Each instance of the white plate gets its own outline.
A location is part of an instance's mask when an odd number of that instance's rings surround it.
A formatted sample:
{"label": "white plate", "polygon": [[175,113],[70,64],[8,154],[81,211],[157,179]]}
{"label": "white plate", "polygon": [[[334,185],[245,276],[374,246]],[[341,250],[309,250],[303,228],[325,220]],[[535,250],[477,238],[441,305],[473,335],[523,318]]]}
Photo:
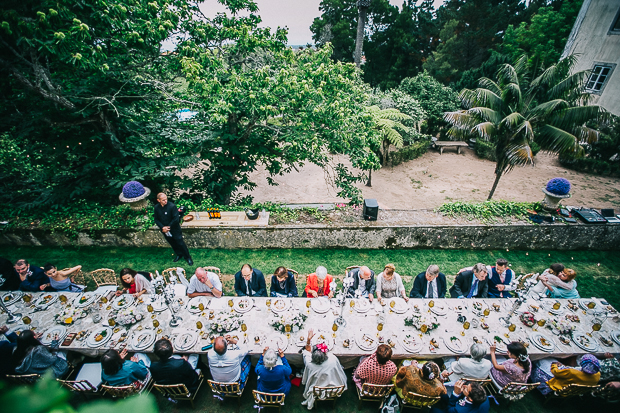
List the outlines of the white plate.
{"label": "white plate", "polygon": [[129,294],[122,294],[114,299],[113,303],[111,305],[113,309],[118,310],[126,308],[133,304],[134,300],[133,296]]}
{"label": "white plate", "polygon": [[[86,340],[87,345],[92,348],[100,347],[106,343],[112,338],[113,332],[112,328],[108,326],[104,326],[106,327],[101,327],[91,332],[91,333]],[[104,330],[106,335],[99,341],[96,341],[96,337],[100,334],[104,332]]]}
{"label": "white plate", "polygon": [[[536,332],[534,332],[529,335],[529,339],[532,344],[536,347],[543,351],[550,352],[555,349],[555,343],[553,339],[543,334]],[[548,343],[547,345],[543,345],[540,341],[541,338],[544,338]]]}
{"label": "white plate", "polygon": [[238,298],[233,300],[234,302],[233,308],[236,312],[240,313],[244,313],[249,311],[253,308],[254,304],[254,302],[253,298],[249,297],[241,297],[243,298]]}
{"label": "white plate", "polygon": [[355,304],[354,308],[356,312],[360,313],[364,313],[369,311],[371,308],[371,304],[368,299],[363,298],[361,299],[351,299],[353,300]]}
{"label": "white plate", "polygon": [[175,350],[180,351],[187,351],[194,347],[198,339],[198,332],[194,330],[189,330],[182,332],[177,335],[174,340],[174,346]]}
{"label": "white plate", "polygon": [[204,307],[205,310],[208,308],[210,301],[211,300],[204,296],[198,296],[191,298],[187,304],[187,309],[190,313],[195,314],[202,313],[200,312],[205,311],[199,309],[199,304],[202,303]]}
{"label": "white plate", "polygon": [[[579,299],[579,305],[582,309],[587,311],[590,310],[596,311],[598,306],[598,310],[601,307],[597,301],[590,299],[583,298]],[[588,308],[588,303],[594,303],[595,305],[592,309]]]}
{"label": "white plate", "polygon": [[328,333],[325,331],[319,330],[315,332],[315,334],[311,340],[311,346],[313,347],[318,344],[323,343],[321,344],[326,344],[328,348],[328,350],[332,351],[334,344],[334,340],[332,336],[333,335]]}
{"label": "white plate", "polygon": [[12,292],[8,292],[3,295],[2,296],[2,302],[7,306],[11,305],[18,301],[20,299],[21,299],[24,294],[23,292],[19,291],[10,291]]}
{"label": "white plate", "polygon": [[[507,354],[507,347],[505,339],[501,335],[497,334],[489,334],[486,339],[489,344],[489,346],[494,345],[496,346],[496,352],[499,354]],[[500,338],[501,342],[497,342],[495,339],[495,335],[496,336]]]}
{"label": "white plate", "polygon": [[[75,299],[72,305],[76,308],[83,308],[88,306],[98,299],[99,295],[93,292],[88,292],[84,293],[80,293]],[[84,296],[85,300],[81,302],[80,301]]]}
{"label": "white plate", "polygon": [[615,330],[610,333],[612,340],[616,342],[616,344],[620,345],[620,330]]}
{"label": "white plate", "polygon": [[275,313],[279,313],[287,311],[290,307],[291,307],[292,303],[290,299],[278,298],[277,299],[273,298],[271,304],[271,310]]}
{"label": "white plate", "polygon": [[49,345],[53,341],[56,334],[58,335],[58,342],[62,342],[67,333],[67,328],[62,325],[58,325],[51,328],[44,332],[40,339],[40,342],[45,345]]}
{"label": "white plate", "polygon": [[131,347],[137,351],[141,351],[146,349],[150,347],[154,342],[156,338],[156,334],[155,330],[151,329],[145,329],[141,331],[134,331],[131,341]]}
{"label": "white plate", "polygon": [[288,345],[288,341],[286,337],[286,336],[278,334],[274,334],[265,340],[266,344],[269,348],[274,350],[276,351],[280,350],[284,351],[287,349]]}
{"label": "white plate", "polygon": [[416,334],[412,333],[401,333],[401,338],[399,342],[405,350],[410,353],[418,353],[422,350],[423,346],[423,341]]}
{"label": "white plate", "polygon": [[598,350],[598,344],[594,337],[589,337],[581,331],[573,331],[572,336],[572,340],[575,345],[584,350],[589,352],[593,352]]}
{"label": "white plate", "polygon": [[30,328],[30,327],[22,323],[19,324],[14,326],[10,325],[9,326],[9,331],[16,333],[18,336],[22,331],[29,330]]}
{"label": "white plate", "polygon": [[[392,298],[388,300],[387,301],[387,306],[394,312],[398,314],[402,314],[408,311],[409,308],[407,304],[403,298]],[[394,306],[392,308],[392,302],[394,302]]]}
{"label": "white plate", "polygon": [[[462,354],[468,351],[469,347],[467,341],[464,337],[459,337],[455,335],[454,336],[446,335],[443,339],[445,346],[451,351],[456,354]],[[453,337],[457,339],[454,340],[450,339]]]}
{"label": "white plate", "polygon": [[326,297],[321,297],[317,298],[311,299],[311,307],[313,311],[320,314],[328,312],[331,308],[331,304],[330,300]]}
{"label": "white plate", "polygon": [[44,309],[55,302],[58,298],[58,294],[44,293],[39,296],[35,303],[35,306]]}
{"label": "white plate", "polygon": [[439,316],[443,316],[447,314],[448,310],[448,308],[446,304],[442,302],[436,301],[438,300],[432,300],[434,301],[434,305],[433,307],[429,307],[430,311]]}
{"label": "white plate", "polygon": [[375,351],[379,344],[378,340],[376,336],[365,332],[364,330],[360,330],[355,337],[355,341],[359,348],[365,351]]}
{"label": "white plate", "polygon": [[[563,313],[564,312],[564,308],[560,302],[556,300],[547,300],[546,299],[543,305],[544,310],[554,315],[558,315]],[[556,309],[552,308],[555,303],[560,303],[560,308],[556,310]]]}

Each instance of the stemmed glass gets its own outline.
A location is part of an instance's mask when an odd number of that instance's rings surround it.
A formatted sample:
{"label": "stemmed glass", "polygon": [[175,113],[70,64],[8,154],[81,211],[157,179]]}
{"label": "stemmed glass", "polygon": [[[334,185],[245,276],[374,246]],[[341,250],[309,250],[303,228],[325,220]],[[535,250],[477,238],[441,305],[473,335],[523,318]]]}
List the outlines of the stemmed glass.
{"label": "stemmed glass", "polygon": [[332,326],[333,334],[333,338],[336,338],[336,332],[338,329],[338,325],[334,322]]}
{"label": "stemmed glass", "polygon": [[288,339],[290,339],[291,326],[290,324],[286,324],[285,326],[285,330],[287,338]]}
{"label": "stemmed glass", "polygon": [[310,314],[311,300],[307,300],[306,303],[307,310],[307,314]]}

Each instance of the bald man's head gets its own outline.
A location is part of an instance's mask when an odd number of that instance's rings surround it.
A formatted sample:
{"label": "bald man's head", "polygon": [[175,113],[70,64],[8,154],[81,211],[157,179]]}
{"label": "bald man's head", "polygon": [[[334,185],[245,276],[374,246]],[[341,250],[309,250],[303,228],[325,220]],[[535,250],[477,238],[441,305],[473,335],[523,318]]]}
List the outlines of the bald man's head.
{"label": "bald man's head", "polygon": [[359,270],[359,277],[366,280],[370,278],[372,274],[370,269],[366,266],[361,266]]}
{"label": "bald man's head", "polygon": [[224,355],[226,353],[227,349],[227,343],[224,337],[220,336],[215,339],[214,343],[214,347],[213,347],[215,352],[220,355]]}

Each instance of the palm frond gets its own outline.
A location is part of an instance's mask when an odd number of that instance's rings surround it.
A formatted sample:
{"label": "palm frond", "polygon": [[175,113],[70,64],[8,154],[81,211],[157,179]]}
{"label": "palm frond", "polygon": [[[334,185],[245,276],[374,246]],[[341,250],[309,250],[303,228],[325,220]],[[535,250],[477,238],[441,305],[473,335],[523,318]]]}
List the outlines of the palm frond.
{"label": "palm frond", "polygon": [[578,154],[583,150],[579,144],[580,139],[572,133],[549,124],[546,124],[539,128],[539,133],[537,141],[544,148],[549,151],[562,154],[563,153],[571,153]]}
{"label": "palm frond", "polygon": [[378,112],[377,115],[382,118],[401,122],[407,120],[412,120],[413,122],[413,118],[410,116],[401,112],[397,109],[391,108],[387,109],[384,109]]}
{"label": "palm frond", "polygon": [[484,77],[483,77],[478,80],[478,83],[480,87],[480,88],[484,88],[489,90],[497,95],[501,95],[501,89],[498,84],[494,81],[488,78]]}
{"label": "palm frond", "polygon": [[596,142],[600,136],[600,132],[594,129],[590,128],[586,126],[580,126],[575,129],[575,134],[579,137],[580,143],[586,143],[591,144]]}
{"label": "palm frond", "polygon": [[545,102],[544,102],[533,108],[530,112],[533,116],[540,118],[546,118],[555,111],[563,109],[569,107],[568,102],[562,99],[557,99]]}
{"label": "palm frond", "polygon": [[501,124],[505,125],[508,129],[514,130],[520,127],[523,122],[525,119],[524,118],[520,113],[516,112],[512,112],[504,118],[502,119]]}
{"label": "palm frond", "polygon": [[512,65],[508,64],[502,64],[497,72],[497,76],[500,84],[509,83],[519,83],[519,78],[517,73],[515,69]]}
{"label": "palm frond", "polygon": [[474,129],[480,137],[487,141],[491,140],[491,139],[495,134],[497,130],[496,124],[489,122],[478,123],[474,128]]}
{"label": "palm frond", "polygon": [[518,134],[524,134],[522,135],[528,143],[534,140],[534,131],[531,123],[527,120],[523,120],[521,124],[515,133]]}
{"label": "palm frond", "polygon": [[533,153],[529,144],[525,143],[526,144],[514,144],[507,147],[505,153],[511,168],[514,166],[520,166],[534,163],[533,158]]}
{"label": "palm frond", "polygon": [[501,97],[490,90],[481,88],[473,90],[465,89],[461,91],[459,97],[464,107],[468,109],[475,107],[487,107],[496,110],[501,111],[504,105]]}
{"label": "palm frond", "polygon": [[502,98],[503,102],[508,105],[516,108],[520,111],[522,103],[522,99],[521,90],[519,84],[511,82],[505,85],[503,89]]}
{"label": "palm frond", "polygon": [[605,109],[596,105],[584,106],[568,107],[564,109],[556,111],[547,118],[547,122],[554,126],[564,129],[569,129],[573,127],[582,125],[591,120],[600,120],[605,113],[607,113]]}
{"label": "palm frond", "polygon": [[588,71],[579,71],[561,80],[557,79],[551,79],[554,81],[548,83],[555,83],[555,85],[550,87],[545,97],[549,99],[567,98],[572,91],[581,91],[587,80],[589,75]]}
{"label": "palm frond", "polygon": [[458,111],[454,112],[448,112],[444,113],[444,119],[455,128],[461,130],[467,131],[471,131],[479,121],[477,117],[473,116],[465,111]]}
{"label": "palm frond", "polygon": [[490,108],[484,107],[474,107],[466,111],[468,113],[478,117],[482,120],[495,123],[500,123],[502,114]]}
{"label": "palm frond", "polygon": [[403,138],[396,130],[392,129],[384,129],[382,132],[384,139],[388,140],[391,144],[398,148],[403,146]]}

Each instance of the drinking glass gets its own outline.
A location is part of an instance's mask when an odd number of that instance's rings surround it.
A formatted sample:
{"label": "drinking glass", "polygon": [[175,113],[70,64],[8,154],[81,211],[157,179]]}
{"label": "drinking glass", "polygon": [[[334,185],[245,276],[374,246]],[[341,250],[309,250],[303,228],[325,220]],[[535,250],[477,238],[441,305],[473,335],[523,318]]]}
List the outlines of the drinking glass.
{"label": "drinking glass", "polygon": [[287,339],[291,339],[290,338],[291,327],[290,324],[286,324],[285,326],[285,330],[287,338]]}
{"label": "drinking glass", "polygon": [[196,322],[196,326],[200,331],[203,327],[203,325],[201,321],[198,321]]}
{"label": "drinking glass", "polygon": [[311,301],[312,300],[307,300],[306,303],[307,311],[308,315],[310,313]]}

